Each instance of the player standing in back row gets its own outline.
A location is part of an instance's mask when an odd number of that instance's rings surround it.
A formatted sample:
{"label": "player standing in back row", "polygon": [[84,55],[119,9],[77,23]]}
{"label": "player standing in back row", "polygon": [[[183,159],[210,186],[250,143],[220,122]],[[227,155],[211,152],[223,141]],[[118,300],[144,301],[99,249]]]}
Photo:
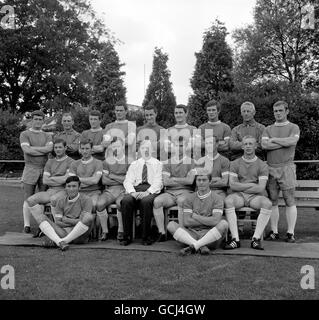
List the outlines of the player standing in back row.
{"label": "player standing in back row", "polygon": [[41,129],[44,122],[45,114],[39,110],[33,112],[32,113],[32,121],[31,128],[22,132],[20,136],[20,144],[24,154],[25,165],[22,178],[24,193],[23,215],[24,221],[24,233],[31,233],[30,222],[31,214],[29,208],[29,206],[26,200],[35,193],[37,186],[39,191],[44,191],[45,187],[42,182],[43,176],[43,170],[49,155],[53,148],[52,136],[48,133],[42,131]]}
{"label": "player standing in back row", "polygon": [[294,162],[295,149],[300,136],[300,130],[298,126],[288,121],[287,117],[289,113],[289,108],[287,103],[283,101],[279,101],[274,104],[273,109],[276,122],[272,125],[267,127],[264,132],[262,138],[262,145],[263,149],[267,150],[267,161],[269,168],[269,175],[268,190],[269,196],[273,204],[272,213],[270,220],[271,224],[271,231],[266,240],[279,240],[278,227],[279,216],[278,197],[281,189],[286,206],[286,215],[288,227],[286,242],[295,242],[294,234],[294,230],[297,218],[297,209],[295,203],[296,169]]}
{"label": "player standing in back row", "polygon": [[205,139],[210,136],[216,136],[219,143],[218,148],[218,152],[226,156],[227,152],[229,149],[229,145],[231,134],[231,129],[228,125],[224,123],[219,120],[219,116],[221,111],[221,107],[220,103],[215,100],[210,100],[206,105],[206,110],[208,117],[208,122],[201,125],[199,128],[201,132],[201,138],[202,152],[205,148]]}

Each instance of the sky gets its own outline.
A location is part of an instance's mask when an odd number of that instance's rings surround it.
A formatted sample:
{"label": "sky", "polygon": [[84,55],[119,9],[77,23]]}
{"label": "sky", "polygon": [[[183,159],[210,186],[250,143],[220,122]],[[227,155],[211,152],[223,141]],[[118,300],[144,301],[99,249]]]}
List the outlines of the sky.
{"label": "sky", "polygon": [[[253,21],[253,10],[256,0],[91,0],[92,6],[100,18],[104,20],[105,24],[122,43],[115,45],[121,61],[125,66],[121,69],[126,72],[124,79],[127,90],[127,100],[128,104],[142,105],[152,69],[153,54],[155,47],[161,47],[169,56],[168,67],[171,72],[171,79],[174,93],[178,104],[187,104],[189,95],[193,93],[189,83],[194,71],[196,61],[194,53],[201,50],[203,32],[210,27],[213,21],[217,18],[225,23],[227,29],[230,33],[237,28],[245,26]],[[231,44],[232,40],[229,35],[226,40]]]}

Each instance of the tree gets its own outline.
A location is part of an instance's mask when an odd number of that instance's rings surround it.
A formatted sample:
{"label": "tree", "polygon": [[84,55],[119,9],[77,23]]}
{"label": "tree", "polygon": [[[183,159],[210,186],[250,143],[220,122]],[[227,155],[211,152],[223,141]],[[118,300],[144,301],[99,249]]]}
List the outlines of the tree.
{"label": "tree", "polygon": [[107,118],[107,122],[115,121],[114,111],[113,113],[115,104],[121,102],[126,103],[126,89],[124,85],[123,77],[126,73],[120,70],[124,64],[121,64],[117,52],[116,52],[112,43],[109,41],[101,52],[101,62],[98,67],[94,75],[94,93],[93,108],[97,109],[101,112],[105,114],[105,118]]}
{"label": "tree", "polygon": [[237,45],[236,69],[236,80],[241,83],[245,82],[250,83],[254,81],[263,79],[284,80],[296,86],[303,86],[309,75],[312,74],[319,61],[318,25],[314,21],[314,7],[309,5],[309,0],[298,0],[294,1],[284,0],[258,0],[255,9],[254,20],[254,24],[242,29],[238,29],[234,32],[233,36]]}
{"label": "tree", "polygon": [[190,81],[194,93],[189,97],[190,119],[195,126],[198,126],[207,120],[205,105],[208,101],[214,98],[218,99],[218,98],[222,92],[231,92],[233,88],[232,71],[233,66],[232,53],[230,48],[226,41],[227,31],[225,24],[216,19],[210,28],[204,32],[203,39],[203,45],[201,51],[195,54],[196,60],[195,70]]}
{"label": "tree", "polygon": [[156,47],[154,53],[153,57],[153,61],[152,72],[150,76],[150,81],[146,93],[142,106],[145,107],[149,104],[153,104],[157,108],[158,114],[157,118],[157,122],[164,127],[171,127],[174,123],[174,109],[176,105],[176,100],[173,92],[172,85],[170,81],[170,76],[171,74],[167,67],[168,57],[168,53],[163,53],[161,49]]}
{"label": "tree", "polygon": [[0,0],[0,6],[9,5],[14,6],[15,22],[15,28],[0,28],[0,104],[4,109],[8,109],[14,112],[18,110],[23,112],[41,108],[47,110],[68,109],[75,101],[85,105],[89,105],[92,93],[92,75],[96,67],[99,52],[103,45],[100,39],[109,38],[109,32],[101,22],[96,17],[90,5],[86,0],[16,0],[4,1]]}

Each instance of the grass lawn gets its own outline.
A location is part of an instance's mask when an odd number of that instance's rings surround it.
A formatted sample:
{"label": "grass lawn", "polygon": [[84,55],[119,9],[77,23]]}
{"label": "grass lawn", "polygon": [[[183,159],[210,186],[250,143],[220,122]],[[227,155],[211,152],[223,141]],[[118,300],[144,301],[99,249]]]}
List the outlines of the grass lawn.
{"label": "grass lawn", "polygon": [[[301,290],[300,281],[303,275],[299,272],[302,266],[308,264],[315,268],[315,272],[319,274],[319,260],[241,256],[225,256],[221,255],[204,257],[197,255],[185,257],[179,257],[172,253],[106,250],[71,250],[64,252],[53,249],[0,246],[0,267],[10,263],[15,269],[15,290],[0,290],[0,300],[7,299],[147,299],[155,300],[160,299],[286,299],[318,299],[318,289],[312,290]],[[22,190],[17,187],[0,185],[0,235],[7,231],[21,231],[23,226],[21,209],[22,205]],[[301,210],[297,224],[296,235],[301,242],[319,241],[319,213],[311,210]],[[284,234],[285,219],[282,215],[280,231]]]}

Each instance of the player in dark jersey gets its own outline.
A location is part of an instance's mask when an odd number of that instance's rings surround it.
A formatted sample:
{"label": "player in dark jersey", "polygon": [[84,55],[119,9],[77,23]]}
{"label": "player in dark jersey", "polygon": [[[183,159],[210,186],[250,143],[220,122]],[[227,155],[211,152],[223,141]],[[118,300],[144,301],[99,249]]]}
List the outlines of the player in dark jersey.
{"label": "player in dark jersey", "polygon": [[210,136],[205,139],[205,149],[206,155],[200,159],[196,162],[196,166],[204,167],[206,169],[210,172],[211,176],[210,188],[224,199],[226,197],[227,189],[229,182],[229,171],[230,163],[228,159],[218,153],[218,146],[219,142],[217,136]]}
{"label": "player in dark jersey", "polygon": [[204,151],[205,145],[205,138],[209,136],[215,135],[219,141],[219,145],[218,150],[221,154],[226,154],[229,149],[229,142],[231,135],[231,129],[228,125],[224,123],[219,120],[219,115],[221,111],[221,107],[220,103],[215,100],[210,100],[206,105],[206,110],[208,117],[208,123],[202,124],[199,128],[201,133],[202,143],[202,148]]}
{"label": "player in dark jersey", "polygon": [[58,139],[62,139],[66,141],[67,148],[66,153],[68,156],[76,160],[80,159],[80,155],[78,151],[79,149],[79,143],[81,135],[81,134],[76,131],[73,129],[74,121],[71,113],[63,113],[61,122],[63,127],[63,131],[58,133],[54,136],[54,140]]}
{"label": "player in dark jersey", "polygon": [[[48,160],[44,168],[43,179],[43,183],[49,187],[48,190],[36,193],[28,198],[27,201],[31,215],[32,213],[32,208],[37,205],[41,205],[50,204],[53,217],[55,217],[55,211],[56,203],[57,199],[65,195],[65,182],[69,175],[69,169],[73,159],[66,155],[66,142],[61,139],[56,139],[54,142],[54,150],[56,157]],[[39,232],[35,235],[38,236]]]}
{"label": "player in dark jersey", "polygon": [[68,244],[72,242],[78,244],[87,242],[90,234],[93,220],[92,209],[92,200],[83,194],[79,193],[80,184],[81,184],[79,177],[75,176],[67,177],[66,184],[66,194],[57,200],[55,222],[53,222],[42,213],[43,211],[40,205],[36,205],[33,209],[33,215],[39,225],[39,227],[48,238],[44,241],[44,247],[52,247],[57,246],[63,251],[67,250],[69,246]]}
{"label": "player in dark jersey", "polygon": [[[188,143],[187,150],[188,155],[191,157],[191,152],[194,147],[195,135],[198,134],[196,127],[190,125],[186,122],[188,114],[188,110],[186,105],[180,104],[175,107],[174,113],[176,124],[166,130],[165,137],[163,137],[164,143],[164,149],[167,154],[167,157],[170,157],[171,151],[171,147],[172,141],[177,140],[181,137]],[[166,160],[166,156],[165,158],[160,160]]]}
{"label": "player in dark jersey", "polygon": [[[144,114],[146,122],[144,125],[137,128],[137,136],[136,138],[137,150],[139,149],[141,141],[146,140],[150,140],[152,143],[153,153],[153,157],[160,159],[161,145],[161,131],[166,130],[156,122],[157,113],[156,109],[154,105],[151,104],[144,108]],[[164,136],[164,131],[163,134]]]}
{"label": "player in dark jersey", "polygon": [[195,165],[194,160],[189,157],[186,153],[187,141],[182,138],[180,139],[175,139],[173,143],[172,156],[163,166],[163,183],[165,188],[165,192],[161,194],[154,199],[153,210],[159,233],[157,241],[161,242],[165,240],[164,217],[163,208],[168,208],[178,204],[178,212],[179,222],[182,226],[183,221],[182,217],[183,211],[183,203],[194,191],[193,184],[195,176]]}
{"label": "player in dark jersey", "polygon": [[106,153],[111,152],[112,154],[112,150],[108,148],[112,142],[113,138],[120,137],[125,143],[125,154],[126,158],[131,160],[136,158],[136,126],[135,122],[129,121],[126,118],[128,110],[127,105],[124,103],[115,105],[115,111],[116,121],[111,123],[107,124],[104,130],[103,143],[104,147],[108,149]]}
{"label": "player in dark jersey", "polygon": [[103,171],[102,182],[105,186],[105,190],[99,197],[97,203],[97,213],[102,229],[102,234],[100,238],[101,242],[107,240],[108,236],[108,218],[107,207],[115,202],[117,206],[118,234],[118,240],[123,240],[123,226],[121,210],[121,201],[123,198],[125,193],[125,189],[123,185],[124,180],[129,167],[129,163],[125,156],[125,150],[124,141],[120,138],[118,138],[112,142],[110,146],[113,152],[111,156],[107,157],[103,162]]}
{"label": "player in dark jersey", "polygon": [[74,161],[71,165],[69,174],[70,176],[74,175],[79,177],[81,182],[80,193],[84,193],[84,194],[92,199],[93,207],[93,212],[95,212],[97,200],[101,192],[99,182],[102,176],[103,169],[102,165],[102,161],[97,159],[92,156],[93,145],[91,140],[81,139],[80,142],[80,152],[82,156],[82,159]]}
{"label": "player in dark jersey", "polygon": [[53,148],[52,135],[41,130],[45,116],[42,111],[38,110],[33,112],[32,113],[32,117],[31,128],[25,131],[20,134],[20,144],[24,154],[25,166],[23,171],[22,178],[24,193],[23,215],[24,221],[24,233],[31,233],[30,222],[31,214],[29,210],[29,206],[27,202],[28,198],[35,193],[37,186],[39,191],[44,191],[45,187],[42,182],[43,176],[43,170],[49,154]]}
{"label": "player in dark jersey", "polygon": [[237,222],[237,218],[235,210],[244,207],[249,207],[256,210],[260,209],[260,213],[258,217],[255,232],[250,246],[254,249],[263,250],[261,242],[261,237],[268,222],[271,214],[271,201],[267,198],[266,187],[268,179],[268,165],[255,155],[255,151],[257,146],[255,137],[250,136],[243,137],[243,142],[244,156],[231,162],[230,168],[229,179],[230,187],[233,193],[225,198],[226,216],[232,237],[226,245],[224,249],[228,250],[235,249],[240,247]]}
{"label": "player in dark jersey", "polygon": [[97,110],[92,110],[89,114],[89,120],[91,128],[82,132],[81,139],[88,140],[92,141],[93,145],[92,150],[92,156],[97,159],[103,161],[105,156],[104,151],[105,153],[105,148],[103,144],[103,130],[101,127],[101,123],[102,117],[101,113]]}
{"label": "player in dark jersey", "polygon": [[278,200],[280,189],[282,192],[286,207],[286,216],[288,228],[286,238],[286,242],[295,243],[294,231],[297,218],[297,208],[295,202],[296,174],[296,168],[294,161],[295,149],[300,136],[300,130],[298,126],[288,121],[287,118],[289,111],[288,104],[283,101],[279,101],[274,104],[273,109],[276,122],[272,125],[267,127],[263,133],[262,142],[262,146],[267,152],[267,161],[269,168],[269,177],[268,188],[269,196],[273,204],[271,219],[271,231],[266,240],[279,240],[278,227],[279,215]]}
{"label": "player in dark jersey", "polygon": [[208,171],[203,168],[198,168],[197,171],[196,181],[197,191],[188,197],[184,203],[183,210],[184,228],[172,220],[167,227],[168,231],[172,234],[175,240],[187,245],[186,248],[181,249],[180,254],[182,256],[198,252],[204,255],[211,253],[209,247],[212,246],[217,247],[220,243],[220,241],[226,234],[228,227],[227,221],[222,220],[223,208],[224,205],[223,200],[220,196],[210,190],[209,186],[211,177]]}
{"label": "player in dark jersey", "polygon": [[263,132],[264,132],[265,126],[255,121],[254,117],[256,113],[254,104],[246,100],[241,106],[241,114],[243,119],[243,123],[239,125],[232,129],[230,143],[230,148],[232,152],[231,159],[234,160],[242,156],[243,155],[243,151],[242,147],[243,143],[242,141],[243,137],[248,136],[248,135],[253,136],[256,140],[257,144],[256,155],[264,161],[264,152],[261,146],[261,140]]}

